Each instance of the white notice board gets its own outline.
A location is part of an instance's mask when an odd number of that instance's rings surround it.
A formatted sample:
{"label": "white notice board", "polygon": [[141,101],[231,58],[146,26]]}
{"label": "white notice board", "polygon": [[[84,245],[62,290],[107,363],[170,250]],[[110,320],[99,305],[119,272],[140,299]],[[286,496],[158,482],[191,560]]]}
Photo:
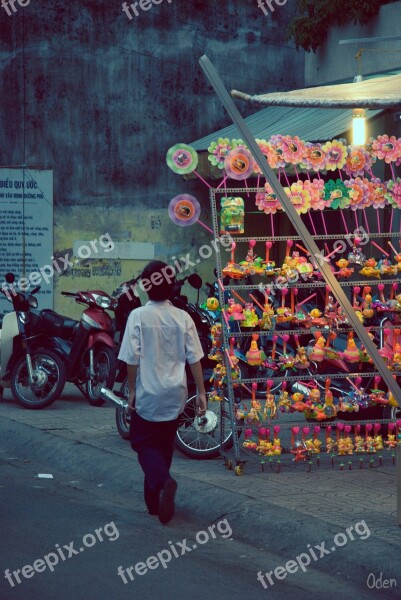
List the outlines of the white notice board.
{"label": "white notice board", "polygon": [[[53,281],[52,277],[53,245],[53,171],[24,168],[0,168],[0,288],[3,284],[6,272],[14,272],[17,282],[22,278],[26,278],[31,289],[37,285],[41,285],[41,290],[38,295],[39,308],[53,308]],[[11,304],[0,293],[0,318],[12,309]]]}

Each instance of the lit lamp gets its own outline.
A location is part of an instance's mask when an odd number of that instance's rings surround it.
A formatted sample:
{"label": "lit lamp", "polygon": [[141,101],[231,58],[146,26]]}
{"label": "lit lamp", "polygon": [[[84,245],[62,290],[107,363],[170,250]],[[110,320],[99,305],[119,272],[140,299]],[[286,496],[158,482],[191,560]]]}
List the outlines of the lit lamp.
{"label": "lit lamp", "polygon": [[366,128],[365,109],[353,109],[352,113],[353,123],[353,145],[361,146],[365,144],[366,138]]}

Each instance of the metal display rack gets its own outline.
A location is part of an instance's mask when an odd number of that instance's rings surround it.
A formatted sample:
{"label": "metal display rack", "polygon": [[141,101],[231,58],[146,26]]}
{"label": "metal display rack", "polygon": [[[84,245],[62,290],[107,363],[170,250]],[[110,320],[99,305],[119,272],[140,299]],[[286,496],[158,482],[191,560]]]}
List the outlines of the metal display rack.
{"label": "metal display rack", "polygon": [[[282,445],[283,455],[267,457],[244,447],[244,429],[252,430],[256,433],[261,424],[248,424],[237,419],[238,404],[243,401],[243,396],[247,394],[246,402],[250,400],[250,387],[254,383],[266,385],[266,380],[272,378],[275,385],[285,381],[290,385],[299,382],[312,380],[316,382],[323,381],[330,377],[336,380],[348,379],[352,381],[359,377],[363,380],[367,378],[371,379],[381,374],[374,367],[368,372],[331,373],[319,372],[314,373],[298,371],[296,375],[281,375],[270,377],[263,375],[253,378],[242,377],[239,387],[228,353],[231,338],[239,339],[250,338],[252,333],[257,333],[264,338],[275,335],[304,335],[309,332],[303,328],[279,328],[267,331],[265,329],[245,331],[233,331],[222,317],[222,340],[228,402],[222,402],[221,413],[221,441],[222,453],[227,467],[233,467],[238,475],[242,475],[245,462],[259,460],[263,471],[266,461],[274,462],[276,471],[284,456],[293,462],[309,459],[306,464],[310,465],[312,456],[306,450],[304,459],[298,458],[287,444]],[[339,423],[353,427],[377,424],[386,426],[394,420],[387,418],[380,418],[372,420],[361,420],[341,419],[322,421],[306,421],[304,417],[298,413],[291,413],[292,419],[274,419],[267,418],[263,420],[263,427],[268,428],[280,423],[280,429],[285,438],[293,434],[293,428],[298,427],[300,431],[307,426],[312,430],[317,426],[324,434],[329,429]],[[220,231],[219,211],[217,207],[217,200],[224,196],[244,196],[265,190],[257,188],[215,188],[210,190],[211,211],[214,236],[217,240],[221,236]],[[230,292],[243,291],[252,293],[258,287],[258,283],[238,283],[223,286],[223,277],[222,252],[216,252],[216,261],[219,283],[219,298],[221,307],[225,307],[225,293]],[[238,245],[254,240],[258,242],[274,241],[274,244],[302,239],[298,236],[288,235],[257,237],[251,237],[235,235],[230,238]],[[367,278],[340,282],[341,287],[348,288],[352,286],[373,286],[377,283],[388,285],[401,282],[401,277],[386,277],[380,281]],[[288,281],[286,288],[323,288],[327,286],[326,281],[293,282]],[[315,241],[337,240],[345,234],[311,235]],[[401,238],[401,233],[393,232],[383,233],[370,233],[373,238]],[[232,435],[232,448],[228,449],[222,442],[227,439],[227,427],[230,423]],[[395,450],[389,447],[389,452],[385,449],[379,460],[391,456],[394,463]],[[382,334],[382,327],[377,325],[366,328]],[[321,461],[329,455],[323,452],[314,458]],[[392,375],[399,381],[401,376],[401,372],[393,371]],[[393,330],[401,327],[393,324],[385,326]],[[269,278],[265,277],[264,286],[269,286]],[[346,331],[354,330],[351,323]],[[265,218],[264,214],[260,211],[260,219]],[[361,462],[361,455],[354,455]],[[245,215],[256,211],[245,211]],[[371,455],[366,454],[372,463]],[[349,234],[348,238],[357,237]]]}

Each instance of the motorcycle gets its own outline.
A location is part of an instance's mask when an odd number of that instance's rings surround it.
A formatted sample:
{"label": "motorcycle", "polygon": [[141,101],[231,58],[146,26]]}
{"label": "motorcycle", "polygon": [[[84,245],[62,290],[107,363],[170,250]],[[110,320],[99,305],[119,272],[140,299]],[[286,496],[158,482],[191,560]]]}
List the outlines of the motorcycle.
{"label": "motorcycle", "polygon": [[[221,402],[209,400],[206,416],[199,421],[196,408],[196,387],[190,369],[187,368],[188,399],[181,417],[175,441],[176,448],[186,456],[197,459],[213,458],[219,455],[221,447],[221,426],[227,432],[223,441],[223,447],[228,447],[232,441],[232,432],[224,416],[228,412],[221,410]],[[196,273],[182,279],[176,282],[171,299],[172,304],[188,313],[194,321],[204,353],[202,364],[206,386],[210,387],[209,381],[215,363],[208,358],[211,349],[210,328],[217,320],[217,316],[214,316],[208,311],[199,307],[199,291],[203,284],[202,280]],[[101,394],[104,399],[116,405],[116,425],[120,436],[124,439],[129,439],[130,415],[127,409],[128,385],[125,371],[125,376],[118,375],[117,381],[121,381],[121,386],[119,391],[112,392],[104,388]],[[198,298],[195,304],[188,302],[188,298],[182,294],[182,288],[186,281],[198,292]]]}
{"label": "motorcycle", "polygon": [[1,288],[1,291],[13,305],[14,311],[4,316],[0,336],[0,397],[2,397],[4,388],[10,388],[15,399],[23,408],[34,409],[42,409],[53,403],[61,393],[65,384],[66,373],[63,362],[59,355],[47,347],[45,338],[35,332],[33,309],[37,308],[38,304],[35,294],[40,290],[40,286],[35,287],[30,293],[22,291],[17,292],[13,286],[16,277],[11,273],[7,273],[5,278],[9,288]]}
{"label": "motorcycle", "polygon": [[36,332],[46,336],[46,346],[63,359],[66,371],[66,380],[75,384],[93,406],[100,406],[105,402],[100,396],[101,386],[112,387],[114,382],[116,371],[116,347],[114,341],[115,323],[106,310],[115,310],[117,306],[117,301],[103,291],[92,290],[90,291],[67,292],[61,291],[62,295],[74,298],[76,302],[88,306],[83,312],[79,321],[67,318],[51,310],[46,309],[41,311],[36,317],[34,328]]}

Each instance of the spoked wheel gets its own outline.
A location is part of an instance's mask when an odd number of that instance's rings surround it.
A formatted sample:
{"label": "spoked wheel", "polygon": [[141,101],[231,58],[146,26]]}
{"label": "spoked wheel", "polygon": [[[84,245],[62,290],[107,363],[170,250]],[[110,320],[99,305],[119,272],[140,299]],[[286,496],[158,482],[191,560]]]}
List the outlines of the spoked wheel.
{"label": "spoked wheel", "polygon": [[[115,417],[117,429],[121,437],[126,440],[130,440],[130,414],[124,409],[120,407],[117,407]],[[127,399],[128,397],[128,381],[126,377],[123,382],[120,389],[121,394]]]}
{"label": "spoked wheel", "polygon": [[112,389],[114,383],[116,371],[116,356],[113,349],[105,345],[103,346],[99,346],[94,349],[94,359],[93,357],[95,377],[92,381],[89,377],[86,383],[86,396],[89,402],[93,406],[101,406],[104,402],[99,395],[102,387]]}
{"label": "spoked wheel", "polygon": [[29,383],[28,369],[25,356],[21,357],[14,366],[11,375],[11,389],[14,397],[19,404],[25,408],[32,409],[41,409],[46,407],[53,403],[60,395],[64,387],[66,374],[64,365],[60,357],[55,353],[49,350],[36,350],[31,353],[31,358],[33,373],[33,384]]}
{"label": "spoked wheel", "polygon": [[[176,448],[185,455],[194,459],[208,459],[218,457],[221,450],[230,448],[233,442],[232,437],[232,431],[227,412],[228,400],[216,401],[211,399],[211,395],[208,392],[208,409],[206,414],[207,420],[204,424],[198,424],[198,418],[196,412],[196,394],[191,395],[188,399],[178,427],[175,442]],[[223,421],[223,443],[221,443],[221,421]],[[223,402],[225,406],[221,406]]]}

